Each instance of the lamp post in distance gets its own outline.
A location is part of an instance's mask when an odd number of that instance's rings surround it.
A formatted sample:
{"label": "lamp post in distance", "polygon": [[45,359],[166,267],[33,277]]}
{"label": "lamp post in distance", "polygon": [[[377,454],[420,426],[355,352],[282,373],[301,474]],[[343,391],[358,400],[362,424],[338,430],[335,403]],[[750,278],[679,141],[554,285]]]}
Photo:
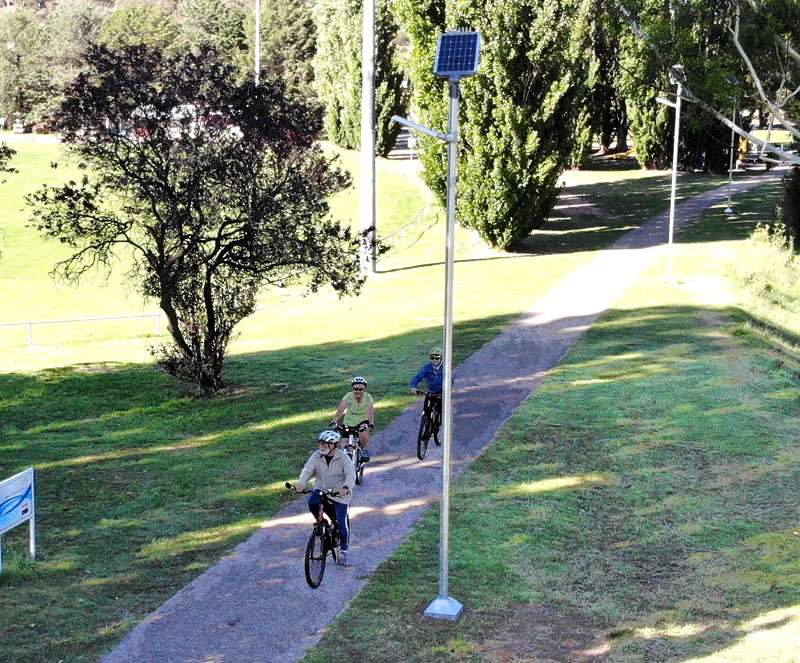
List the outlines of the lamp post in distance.
{"label": "lamp post in distance", "polygon": [[472,31],[450,31],[439,36],[433,73],[449,80],[449,98],[450,104],[448,133],[444,134],[395,115],[393,120],[404,126],[446,142],[448,152],[445,295],[444,336],[444,354],[443,417],[444,436],[442,450],[442,491],[440,527],[440,575],[439,594],[428,606],[424,612],[425,616],[454,621],[463,613],[463,605],[449,594],[449,513],[450,467],[452,432],[452,358],[454,245],[457,172],[459,80],[476,74],[480,55],[480,33]]}
{"label": "lamp post in distance", "polygon": [[255,51],[254,74],[254,79],[257,86],[259,84],[261,67],[260,56],[261,58],[260,51],[261,39],[260,35],[261,25],[261,9],[260,0],[256,0],[255,19]]}
{"label": "lamp post in distance", "polygon": [[[736,131],[732,128],[731,131],[731,142],[729,164],[729,181],[727,201],[727,206],[724,212],[726,214],[733,214],[734,211],[731,205],[732,174],[734,166],[735,142]],[[728,83],[737,88],[740,84],[740,82],[734,75],[730,75],[726,77]],[[732,118],[732,124],[736,125],[737,103],[735,103]],[[737,91],[737,102],[738,100],[738,89]]]}
{"label": "lamp post in distance", "polygon": [[657,102],[671,107],[675,109],[675,116],[672,171],[669,222],[667,269],[667,279],[670,281],[674,280],[672,269],[672,261],[676,192],[678,161],[681,106],[682,94],[682,86],[684,79],[683,65],[673,65],[669,71],[670,83],[677,86],[675,103],[660,97],[655,98]]}

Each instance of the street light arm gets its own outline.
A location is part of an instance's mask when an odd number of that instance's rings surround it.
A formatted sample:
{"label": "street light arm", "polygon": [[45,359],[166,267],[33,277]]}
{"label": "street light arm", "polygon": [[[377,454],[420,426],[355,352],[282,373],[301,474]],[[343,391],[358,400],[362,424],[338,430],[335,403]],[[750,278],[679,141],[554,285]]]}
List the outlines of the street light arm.
{"label": "street light arm", "polygon": [[446,134],[433,130],[402,117],[395,115],[392,119],[396,122],[411,129],[419,131],[433,137],[453,144],[456,140],[455,135],[450,133]]}

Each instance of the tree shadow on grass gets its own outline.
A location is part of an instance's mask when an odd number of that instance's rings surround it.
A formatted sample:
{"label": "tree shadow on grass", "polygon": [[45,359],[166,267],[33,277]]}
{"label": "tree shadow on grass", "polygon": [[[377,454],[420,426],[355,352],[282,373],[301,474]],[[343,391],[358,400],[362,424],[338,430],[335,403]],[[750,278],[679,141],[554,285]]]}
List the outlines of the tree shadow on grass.
{"label": "tree shadow on grass", "polygon": [[[671,183],[669,174],[659,176],[573,186],[562,191],[559,203],[551,218],[539,229],[511,248],[515,252],[541,254],[553,254],[601,250],[609,247],[626,233],[638,227],[669,208]],[[679,202],[723,183],[719,176],[685,175],[681,177],[677,198]],[[591,211],[587,211],[587,203],[591,203]]]}

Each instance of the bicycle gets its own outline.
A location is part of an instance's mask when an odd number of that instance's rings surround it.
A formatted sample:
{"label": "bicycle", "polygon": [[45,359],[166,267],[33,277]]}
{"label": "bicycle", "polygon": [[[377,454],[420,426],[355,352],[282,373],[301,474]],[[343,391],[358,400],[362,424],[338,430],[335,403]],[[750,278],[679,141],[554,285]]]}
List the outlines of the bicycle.
{"label": "bicycle", "polygon": [[427,452],[428,444],[432,434],[434,442],[438,447],[441,443],[439,437],[439,432],[441,425],[442,413],[441,411],[442,393],[433,393],[419,389],[415,389],[417,396],[425,396],[425,400],[417,440],[417,456],[420,460],[424,460]]}
{"label": "bicycle", "polygon": [[[316,588],[320,585],[324,575],[328,553],[333,557],[334,562],[338,562],[338,548],[340,540],[338,525],[334,517],[333,522],[326,517],[324,505],[334,502],[329,498],[340,495],[338,491],[314,489],[310,490],[304,489],[301,494],[316,493],[320,498],[324,506],[320,509],[307,544],[304,556],[304,567],[306,580],[310,587]],[[285,485],[288,490],[295,490],[295,486],[287,481]],[[347,519],[349,528],[349,513]]]}
{"label": "bicycle", "polygon": [[363,459],[363,450],[360,443],[360,433],[369,428],[369,422],[366,419],[355,426],[348,426],[338,423],[332,425],[337,431],[341,433],[344,449],[353,462],[355,468],[356,478],[356,484],[361,485],[363,478],[365,463]]}

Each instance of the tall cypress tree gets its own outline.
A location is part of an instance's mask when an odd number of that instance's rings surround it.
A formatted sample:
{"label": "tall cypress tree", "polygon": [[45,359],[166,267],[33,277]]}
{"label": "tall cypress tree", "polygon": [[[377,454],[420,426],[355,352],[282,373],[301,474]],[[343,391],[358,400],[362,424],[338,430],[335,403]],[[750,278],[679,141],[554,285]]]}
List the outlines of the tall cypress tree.
{"label": "tall cypress tree", "polygon": [[[419,121],[438,130],[447,131],[447,82],[432,75],[436,37],[447,29],[470,26],[481,32],[483,43],[480,73],[463,83],[460,110],[460,139],[458,209],[458,221],[477,230],[492,246],[509,247],[545,222],[557,198],[557,181],[573,154],[586,90],[589,0],[452,0],[398,0],[399,14],[412,42],[411,64],[414,89],[414,114]],[[440,140],[421,138],[422,156],[427,183],[443,198],[446,190],[446,148]]]}
{"label": "tall cypress tree", "polygon": [[[360,142],[362,75],[361,71],[362,53],[362,0],[320,0],[313,11],[317,30],[317,53],[314,63],[316,88],[325,107],[325,127],[329,139],[338,145],[352,149],[359,148]],[[391,119],[394,114],[406,114],[407,98],[402,85],[403,75],[394,43],[398,28],[390,11],[388,0],[378,0],[376,23],[376,153],[385,156],[393,147],[400,129]]]}

